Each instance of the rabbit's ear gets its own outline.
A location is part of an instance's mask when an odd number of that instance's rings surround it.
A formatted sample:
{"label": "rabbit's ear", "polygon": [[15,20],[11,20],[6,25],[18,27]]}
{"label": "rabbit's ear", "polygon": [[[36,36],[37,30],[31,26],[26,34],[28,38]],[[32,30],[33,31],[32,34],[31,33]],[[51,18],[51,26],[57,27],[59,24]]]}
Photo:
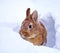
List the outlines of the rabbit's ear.
{"label": "rabbit's ear", "polygon": [[35,11],[33,11],[32,16],[33,21],[36,22],[38,19],[38,13],[35,9]]}
{"label": "rabbit's ear", "polygon": [[30,15],[30,9],[29,7],[26,11],[26,17],[29,17]]}

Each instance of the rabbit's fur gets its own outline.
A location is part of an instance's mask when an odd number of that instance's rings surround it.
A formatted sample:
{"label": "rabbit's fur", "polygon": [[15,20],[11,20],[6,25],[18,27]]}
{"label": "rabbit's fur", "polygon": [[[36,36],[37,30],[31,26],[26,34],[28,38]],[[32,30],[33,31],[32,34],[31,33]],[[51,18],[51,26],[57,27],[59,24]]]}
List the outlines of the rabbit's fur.
{"label": "rabbit's fur", "polygon": [[26,11],[26,17],[24,21],[22,23],[20,31],[19,29],[19,34],[20,34],[22,38],[34,44],[35,45],[42,45],[47,42],[47,32],[45,26],[43,25],[44,24],[39,21],[38,20],[38,12],[36,10],[32,12],[34,13],[30,14],[30,9],[29,7]]}

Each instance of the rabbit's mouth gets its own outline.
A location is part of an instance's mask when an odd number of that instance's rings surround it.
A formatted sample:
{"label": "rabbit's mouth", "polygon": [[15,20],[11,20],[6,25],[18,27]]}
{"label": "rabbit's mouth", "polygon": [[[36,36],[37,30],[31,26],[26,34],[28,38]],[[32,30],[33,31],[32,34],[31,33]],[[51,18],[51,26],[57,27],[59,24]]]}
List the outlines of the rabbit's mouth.
{"label": "rabbit's mouth", "polygon": [[30,34],[26,32],[20,32],[22,38],[25,38],[30,37]]}
{"label": "rabbit's mouth", "polygon": [[35,34],[33,34],[28,37],[29,38],[34,38],[38,35]]}
{"label": "rabbit's mouth", "polygon": [[25,31],[20,31],[20,33],[18,34],[20,34],[22,38],[29,38],[27,39],[31,38],[35,38],[38,34],[39,33],[32,33]]}
{"label": "rabbit's mouth", "polygon": [[21,37],[24,38],[34,38],[38,35],[36,34],[30,34],[26,32],[22,33],[21,32]]}
{"label": "rabbit's mouth", "polygon": [[29,38],[27,39],[34,38],[38,35],[35,34],[33,34],[27,37],[25,36],[27,35],[23,35],[20,37],[25,38]]}

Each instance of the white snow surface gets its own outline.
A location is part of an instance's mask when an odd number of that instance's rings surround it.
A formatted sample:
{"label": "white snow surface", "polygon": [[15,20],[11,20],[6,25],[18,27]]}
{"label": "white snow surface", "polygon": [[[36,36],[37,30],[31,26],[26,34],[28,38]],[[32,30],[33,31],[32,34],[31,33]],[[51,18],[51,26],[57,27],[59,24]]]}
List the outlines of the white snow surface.
{"label": "white snow surface", "polygon": [[[50,0],[49,1],[47,0],[29,0],[31,1],[27,0],[0,0],[0,53],[60,53],[60,14],[59,16],[60,12],[60,2],[59,4],[60,1],[58,0],[52,0],[54,1]],[[26,12],[25,12],[28,7],[32,8],[31,9],[31,14],[33,10],[36,9],[38,11],[39,15],[39,21],[43,22],[43,23],[45,26],[47,30],[48,35],[47,36],[47,42],[46,46],[35,46],[31,43],[27,41],[22,39],[19,34],[18,32],[20,28],[22,21],[25,19],[26,15],[25,17],[26,13],[25,15]]]}
{"label": "white snow surface", "polygon": [[51,48],[44,46],[35,46],[31,43],[22,39],[18,33],[13,31],[12,28],[6,27],[0,27],[0,53],[60,53],[60,51],[57,49]]}

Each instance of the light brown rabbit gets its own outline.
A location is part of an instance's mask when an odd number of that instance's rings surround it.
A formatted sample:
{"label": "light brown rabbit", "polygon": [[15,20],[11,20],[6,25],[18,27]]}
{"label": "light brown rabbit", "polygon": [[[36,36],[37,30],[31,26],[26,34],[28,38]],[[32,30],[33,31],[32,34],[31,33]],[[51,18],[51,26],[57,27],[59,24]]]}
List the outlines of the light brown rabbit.
{"label": "light brown rabbit", "polygon": [[23,39],[24,39],[34,44],[35,45],[42,45],[47,42],[47,32],[45,26],[44,27],[43,23],[39,22],[38,19],[38,12],[36,10],[32,12],[34,13],[30,14],[30,9],[29,7],[26,11],[26,18],[22,23],[21,28],[19,32],[19,33]]}

